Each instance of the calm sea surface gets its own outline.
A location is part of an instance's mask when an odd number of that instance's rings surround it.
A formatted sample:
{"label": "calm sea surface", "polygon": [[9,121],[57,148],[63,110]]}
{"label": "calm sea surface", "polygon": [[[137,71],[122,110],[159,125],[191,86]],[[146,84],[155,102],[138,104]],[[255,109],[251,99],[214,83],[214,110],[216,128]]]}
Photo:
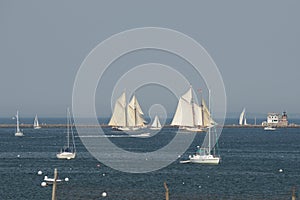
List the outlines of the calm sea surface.
{"label": "calm sea surface", "polygon": [[[56,152],[63,146],[65,138],[65,128],[44,128],[39,130],[23,129],[25,136],[21,138],[15,137],[13,128],[0,128],[0,199],[51,199],[51,193],[52,187],[40,187],[44,174],[53,177],[53,170],[57,167],[60,178],[68,177],[71,181],[58,184],[57,199],[153,199],[164,199],[164,191],[163,182],[167,181],[170,192],[170,199],[290,199],[292,187],[300,188],[300,129],[279,129],[273,132],[267,132],[257,128],[233,129],[224,129],[219,141],[219,148],[223,163],[217,166],[211,166],[192,164],[179,164],[179,159],[169,166],[158,171],[144,174],[133,174],[116,171],[102,164],[90,155],[82,144],[79,137],[76,137],[76,142],[78,154],[75,160],[56,160]],[[111,139],[128,150],[141,151],[153,150],[153,148],[162,146],[172,139],[177,130],[168,128],[163,130],[152,138],[145,139],[124,137]],[[205,133],[199,133],[193,143],[181,159],[185,159],[196,151],[195,147],[202,142]],[[100,197],[104,190],[109,195],[105,198]],[[55,123],[64,121],[64,119],[53,119]],[[36,175],[39,170],[44,171],[42,176]],[[107,129],[107,134],[114,134]],[[284,172],[279,172],[280,168]]]}

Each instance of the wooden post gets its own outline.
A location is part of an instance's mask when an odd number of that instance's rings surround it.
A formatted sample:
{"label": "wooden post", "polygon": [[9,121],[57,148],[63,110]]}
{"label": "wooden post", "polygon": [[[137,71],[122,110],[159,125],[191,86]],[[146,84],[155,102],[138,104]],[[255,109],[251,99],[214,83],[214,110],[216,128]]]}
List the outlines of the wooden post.
{"label": "wooden post", "polygon": [[166,191],[165,194],[165,199],[168,200],[169,200],[169,190],[166,182],[164,182],[164,187]]}
{"label": "wooden post", "polygon": [[57,177],[57,170],[55,167],[54,172],[54,178],[52,192],[52,200],[56,200],[56,191]]}
{"label": "wooden post", "polygon": [[293,187],[292,192],[292,200],[296,200],[296,194],[295,189],[296,191],[295,187]]}

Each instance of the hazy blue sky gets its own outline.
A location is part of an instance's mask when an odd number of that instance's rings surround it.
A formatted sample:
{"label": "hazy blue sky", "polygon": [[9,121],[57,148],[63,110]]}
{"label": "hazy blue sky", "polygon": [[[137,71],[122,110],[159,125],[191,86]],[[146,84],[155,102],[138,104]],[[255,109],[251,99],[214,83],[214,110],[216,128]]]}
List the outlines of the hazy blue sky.
{"label": "hazy blue sky", "polygon": [[[64,116],[66,107],[71,105],[72,88],[76,73],[87,54],[99,43],[113,34],[132,28],[148,26],[164,27],[174,29],[189,35],[205,47],[216,63],[223,77],[227,94],[228,112],[240,112],[244,106],[250,112],[254,113],[281,112],[285,110],[291,113],[300,113],[299,77],[300,73],[300,28],[299,24],[300,14],[300,1],[277,1],[273,0],[257,1],[154,1],[60,1],[21,1],[1,0],[0,5],[0,90],[1,94],[0,107],[0,117],[13,116],[16,109],[20,110],[22,116],[33,116],[36,112],[41,116]],[[109,108],[110,106],[102,105],[100,96],[98,107]],[[110,115],[107,109],[102,115]],[[171,101],[172,106],[176,106],[176,101]]]}

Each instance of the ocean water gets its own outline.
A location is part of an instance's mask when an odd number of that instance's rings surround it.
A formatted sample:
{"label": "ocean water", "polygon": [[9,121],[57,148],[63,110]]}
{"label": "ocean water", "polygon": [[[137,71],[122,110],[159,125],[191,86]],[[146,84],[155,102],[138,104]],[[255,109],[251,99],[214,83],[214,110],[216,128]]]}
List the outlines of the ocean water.
{"label": "ocean water", "polygon": [[[59,183],[57,190],[57,199],[71,200],[84,199],[156,199],[164,199],[165,191],[163,185],[165,180],[169,186],[170,199],[279,199],[291,199],[292,187],[300,188],[300,129],[289,128],[268,132],[258,128],[247,128],[243,129],[235,128],[224,128],[219,141],[219,149],[222,160],[221,165],[213,166],[190,164],[180,164],[178,160],[183,160],[195,152],[197,145],[201,144],[205,133],[198,133],[193,143],[182,157],[167,167],[154,172],[142,174],[134,174],[117,171],[104,165],[91,156],[82,144],[79,137],[75,137],[78,153],[75,160],[56,160],[56,154],[63,145],[65,138],[65,128],[44,128],[39,130],[23,129],[25,136],[21,138],[15,137],[13,128],[0,128],[0,199],[51,199],[52,186],[44,187],[40,186],[44,176],[53,177],[54,168],[58,169],[59,178],[69,177],[69,182]],[[175,134],[175,129],[165,128],[154,137],[146,139],[124,137],[110,138],[127,150],[142,151],[147,151],[167,144]],[[39,170],[44,171],[42,176],[36,175]],[[108,196],[104,198],[100,195],[105,191]],[[108,130],[107,134],[114,134]],[[279,172],[280,168],[284,172]]]}

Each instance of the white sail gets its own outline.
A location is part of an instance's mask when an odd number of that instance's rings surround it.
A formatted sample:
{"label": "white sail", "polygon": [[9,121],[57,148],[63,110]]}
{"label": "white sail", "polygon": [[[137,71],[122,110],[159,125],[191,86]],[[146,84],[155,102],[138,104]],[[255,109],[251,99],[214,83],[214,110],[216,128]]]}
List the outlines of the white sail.
{"label": "white sail", "polygon": [[194,126],[193,113],[193,109],[192,105],[188,99],[183,98],[185,95],[184,96],[180,98],[178,103],[176,111],[171,124],[173,126],[190,126],[190,127]]}
{"label": "white sail", "polygon": [[39,124],[38,118],[36,114],[34,121],[34,129],[38,129],[41,128]]}
{"label": "white sail", "polygon": [[240,115],[239,121],[239,125],[242,125],[244,120],[245,111],[245,107]]}
{"label": "white sail", "polygon": [[18,112],[17,110],[16,118],[17,122],[16,127],[16,131],[15,136],[24,136],[24,135],[21,131],[19,125],[19,117]]}
{"label": "white sail", "polygon": [[152,124],[151,127],[156,128],[161,128],[161,124],[157,115],[156,115]]}
{"label": "white sail", "polygon": [[244,119],[244,125],[249,125],[247,123],[246,116]]}
{"label": "white sail", "polygon": [[192,101],[193,97],[192,93],[192,89],[190,86],[190,88],[181,98],[183,99],[190,104]]}
{"label": "white sail", "polygon": [[203,124],[201,124],[205,127],[208,127],[214,125],[215,123],[213,119],[212,119],[209,111],[203,98],[202,100],[202,104],[203,120]]}
{"label": "white sail", "polygon": [[194,111],[194,125],[198,126],[202,126],[203,122],[202,115],[202,109],[198,104],[194,103],[193,105]]}
{"label": "white sail", "polygon": [[130,128],[130,126],[134,127],[139,126],[144,126],[145,121],[143,117],[143,113],[141,108],[138,102],[136,97],[134,95],[131,100],[127,107],[127,124]]}
{"label": "white sail", "polygon": [[17,120],[16,133],[17,133],[21,132],[19,126],[19,117],[18,112],[17,110],[16,119]]}
{"label": "white sail", "polygon": [[172,121],[171,125],[175,126],[188,127],[193,127],[202,126],[207,127],[212,125],[215,124],[214,120],[212,119],[209,111],[204,100],[202,98],[202,106],[200,106],[194,102],[193,101],[192,88],[190,88],[179,100],[175,114]]}
{"label": "white sail", "polygon": [[115,104],[115,105],[112,117],[111,118],[108,125],[111,126],[120,126],[125,127],[127,126],[126,121],[127,116],[126,115],[126,95],[124,91],[123,93],[117,100]]}
{"label": "white sail", "polygon": [[110,121],[108,125],[111,126],[122,127],[126,128],[131,127],[138,127],[145,126],[145,121],[143,117],[144,114],[135,96],[133,96],[129,104],[127,106],[126,99],[126,95],[124,91],[123,93],[116,102],[115,105],[113,114]]}

